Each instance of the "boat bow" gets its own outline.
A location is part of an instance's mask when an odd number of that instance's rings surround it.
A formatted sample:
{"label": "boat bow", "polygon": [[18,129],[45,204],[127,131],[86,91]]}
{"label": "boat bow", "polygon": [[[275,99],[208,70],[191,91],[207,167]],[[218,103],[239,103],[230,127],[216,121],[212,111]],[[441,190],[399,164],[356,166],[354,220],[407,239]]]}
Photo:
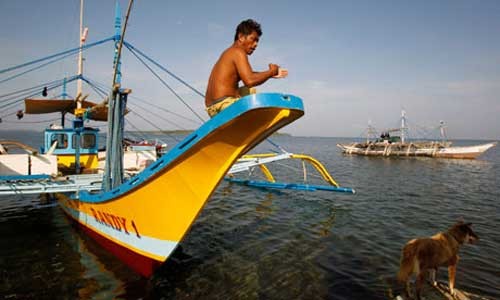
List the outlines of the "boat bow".
{"label": "boat bow", "polygon": [[136,271],[145,276],[151,275],[155,267],[166,260],[189,229],[200,211],[228,170],[237,159],[280,128],[302,116],[304,112],[301,99],[296,96],[270,93],[249,95],[241,99],[205,123],[141,173],[119,186],[107,192],[94,194],[83,192],[73,199],[65,196],[60,198],[60,203],[66,213],[77,220],[92,236]]}

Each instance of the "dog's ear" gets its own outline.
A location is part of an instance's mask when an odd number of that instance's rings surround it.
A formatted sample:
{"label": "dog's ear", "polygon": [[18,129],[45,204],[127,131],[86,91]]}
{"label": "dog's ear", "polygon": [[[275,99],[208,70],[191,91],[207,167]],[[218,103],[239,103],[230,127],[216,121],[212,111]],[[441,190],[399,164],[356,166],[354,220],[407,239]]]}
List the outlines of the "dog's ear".
{"label": "dog's ear", "polygon": [[466,223],[465,225],[469,227],[473,226],[472,225],[472,223]]}
{"label": "dog's ear", "polygon": [[457,224],[461,225],[464,224],[464,220],[463,216],[462,216],[458,218],[457,223]]}

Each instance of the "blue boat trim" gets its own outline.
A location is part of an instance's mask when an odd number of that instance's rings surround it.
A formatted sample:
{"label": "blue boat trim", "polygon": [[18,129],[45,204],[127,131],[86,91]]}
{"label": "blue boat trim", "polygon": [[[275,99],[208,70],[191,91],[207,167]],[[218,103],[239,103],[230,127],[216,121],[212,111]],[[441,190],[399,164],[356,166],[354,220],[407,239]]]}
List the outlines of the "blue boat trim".
{"label": "blue boat trim", "polygon": [[124,183],[116,188],[104,193],[94,194],[84,191],[79,192],[79,200],[83,202],[94,203],[106,202],[126,193],[145,182],[176,159],[181,156],[194,145],[202,140],[218,128],[245,113],[249,111],[257,109],[277,107],[285,109],[298,110],[304,111],[302,100],[299,97],[277,93],[262,93],[245,96],[206,122],[198,129],[189,135],[182,141],[178,143],[175,147],[150,166],[130,180]]}
{"label": "blue boat trim", "polygon": [[225,180],[229,182],[240,184],[252,187],[264,188],[283,189],[287,189],[309,191],[316,191],[320,190],[337,192],[350,193],[354,194],[355,190],[351,188],[320,185],[316,185],[295,183],[286,183],[276,182],[262,181],[250,180],[235,178],[226,177]]}

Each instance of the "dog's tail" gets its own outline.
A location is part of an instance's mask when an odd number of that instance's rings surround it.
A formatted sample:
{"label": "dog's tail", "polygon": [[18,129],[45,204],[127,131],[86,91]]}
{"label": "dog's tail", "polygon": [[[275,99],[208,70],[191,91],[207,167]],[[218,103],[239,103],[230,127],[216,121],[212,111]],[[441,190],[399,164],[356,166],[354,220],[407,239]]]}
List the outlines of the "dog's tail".
{"label": "dog's tail", "polygon": [[416,254],[417,250],[416,243],[415,245],[416,240],[412,240],[403,248],[402,253],[400,264],[400,268],[397,277],[399,282],[405,283],[408,279],[414,272],[419,272],[415,269],[419,267],[418,266],[416,259],[417,259]]}

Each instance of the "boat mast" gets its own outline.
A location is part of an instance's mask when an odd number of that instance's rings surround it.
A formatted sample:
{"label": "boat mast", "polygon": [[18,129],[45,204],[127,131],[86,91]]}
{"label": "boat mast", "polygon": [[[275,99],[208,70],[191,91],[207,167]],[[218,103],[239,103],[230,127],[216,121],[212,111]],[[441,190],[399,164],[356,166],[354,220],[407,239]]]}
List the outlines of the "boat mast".
{"label": "boat mast", "polygon": [[445,124],[443,120],[440,120],[440,124],[439,129],[440,127],[440,132],[441,138],[443,142],[447,140],[447,138],[445,128]]}
{"label": "boat mast", "polygon": [[[63,84],[62,99],[65,100],[68,95],[67,94],[66,85],[67,87],[67,83],[66,76],[63,80]],[[65,118],[66,112],[62,112],[61,115],[61,127],[64,128],[65,124]]]}
{"label": "boat mast", "polygon": [[[81,77],[83,73],[83,65],[82,48],[84,43],[83,32],[83,14],[84,0],[80,0],[80,17],[79,38],[79,47],[80,45],[78,60],[78,69],[77,76],[78,74],[77,87],[77,98],[79,98],[78,94],[79,95],[81,95],[82,91],[82,82]],[[77,103],[77,108],[81,108],[81,104],[78,100]]]}
{"label": "boat mast", "polygon": [[[78,68],[77,93],[75,98],[76,104],[76,110],[80,110],[82,108],[82,104],[84,97],[82,99],[82,85],[83,63],[83,53],[82,55],[83,46],[85,42],[88,30],[88,28],[83,29],[83,16],[84,0],[80,0],[80,16],[79,39],[79,45]],[[76,174],[79,174],[81,170],[80,167],[80,140],[83,123],[84,122],[82,117],[76,117],[73,121],[73,127],[74,133],[76,138],[74,138],[75,143],[73,146],[75,150],[75,170]]]}
{"label": "boat mast", "polygon": [[406,111],[402,110],[401,117],[401,124],[400,133],[401,143],[405,144],[406,134],[406,123],[405,112]]}
{"label": "boat mast", "polygon": [[371,121],[371,120],[368,121],[367,136],[366,143],[369,143],[371,138],[374,137],[372,138],[376,139],[376,129],[372,126]]}
{"label": "boat mast", "polygon": [[115,71],[114,74],[113,82],[113,86],[116,84],[121,84],[121,62],[118,55],[119,51],[121,36],[121,11],[120,6],[118,1],[116,1],[115,8],[115,25],[114,23],[115,30],[115,34],[114,38],[115,44],[115,54],[113,63],[113,67]]}
{"label": "boat mast", "polygon": [[[133,0],[129,0],[129,3],[125,20],[118,42],[114,45],[116,46],[114,71],[112,85],[112,89],[108,103],[108,130],[106,150],[106,162],[103,181],[103,190],[107,191],[120,185],[123,180],[123,142],[124,120],[124,116],[128,95],[131,91],[120,89],[119,77],[119,65],[124,36],[126,31],[128,20],[133,2]],[[119,15],[119,9],[115,9],[118,14],[117,19],[122,19]],[[115,27],[120,25],[115,23]]]}

